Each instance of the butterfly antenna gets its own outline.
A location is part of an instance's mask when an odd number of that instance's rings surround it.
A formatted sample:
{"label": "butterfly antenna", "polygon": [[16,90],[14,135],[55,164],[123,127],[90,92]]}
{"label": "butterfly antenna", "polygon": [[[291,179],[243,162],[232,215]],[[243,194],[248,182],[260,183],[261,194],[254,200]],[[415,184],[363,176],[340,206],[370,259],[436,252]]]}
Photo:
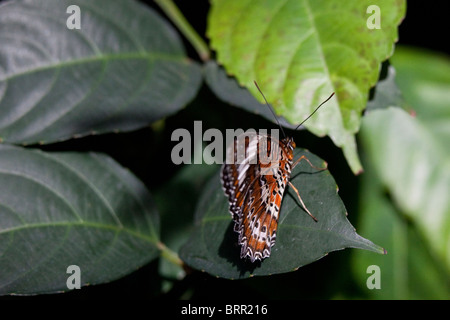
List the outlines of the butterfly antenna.
{"label": "butterfly antenna", "polygon": [[333,97],[335,93],[333,92],[330,96],[317,107],[309,116],[298,125],[295,129],[296,130],[311,117],[312,117],[319,108]]}
{"label": "butterfly antenna", "polygon": [[286,138],[285,132],[284,131],[275,113],[270,105],[267,100],[263,93],[259,87],[256,81],[254,81],[254,83],[257,88],[261,94],[264,99],[266,103],[266,104],[273,115],[281,130],[284,137]]}

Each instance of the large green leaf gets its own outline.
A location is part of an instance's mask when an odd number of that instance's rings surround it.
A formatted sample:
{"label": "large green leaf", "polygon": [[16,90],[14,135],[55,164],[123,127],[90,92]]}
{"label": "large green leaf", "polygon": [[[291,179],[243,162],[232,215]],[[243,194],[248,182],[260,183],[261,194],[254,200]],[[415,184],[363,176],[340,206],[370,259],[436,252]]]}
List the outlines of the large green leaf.
{"label": "large green leaf", "polygon": [[[256,2],[249,0],[214,0],[208,19],[208,35],[211,39],[211,47],[217,51],[218,61],[225,66],[228,73],[235,76],[240,84],[248,88],[258,100],[263,101],[252,82],[256,80],[278,113],[293,123],[299,123],[309,115],[319,103],[326,99],[334,91],[337,95],[317,114],[304,125],[318,136],[329,135],[336,145],[341,147],[353,172],[359,172],[361,168],[357,153],[354,134],[359,131],[361,112],[366,106],[369,90],[377,81],[381,62],[387,59],[393,52],[393,44],[397,39],[397,28],[405,13],[405,0],[393,1],[387,0],[369,1],[353,0],[349,1],[269,0]],[[367,14],[367,8],[374,4],[380,9],[381,29],[369,29],[367,23],[373,13]]]}
{"label": "large green leaf", "polygon": [[441,257],[447,268],[450,272],[450,253],[449,249],[450,237],[450,197],[450,148],[443,146],[426,123],[422,123],[421,118],[414,118],[402,109],[396,108],[388,108],[384,110],[376,110],[368,114],[363,121],[362,132],[363,141],[369,156],[380,179],[390,192],[397,206],[415,222],[418,228],[426,238],[434,253]]}
{"label": "large green leaf", "polygon": [[[393,158],[397,152],[409,152],[410,156],[405,163],[398,163],[399,167],[398,176],[402,175],[402,180],[394,181],[386,178],[386,173],[381,173],[384,183],[394,190],[393,194],[401,210],[405,210],[411,218],[418,223],[420,229],[431,242],[432,246],[445,263],[448,272],[450,272],[450,200],[448,195],[450,191],[450,148],[449,144],[450,134],[450,110],[448,101],[450,100],[450,60],[448,56],[415,48],[399,47],[391,60],[397,71],[396,81],[403,94],[406,101],[413,109],[416,119],[403,115],[403,120],[397,126],[398,130],[405,126],[415,131],[407,136],[396,136],[388,138],[394,143],[399,143],[399,148],[394,150],[392,154]],[[388,170],[377,163],[376,168],[383,171]],[[375,161],[382,160],[376,156]],[[404,188],[399,185],[405,183]],[[409,174],[410,178],[406,179]]]}
{"label": "large green leaf", "polygon": [[[352,252],[352,269],[357,281],[366,297],[381,299],[448,299],[450,292],[449,274],[445,270],[445,266],[439,262],[429,249],[421,234],[417,230],[414,225],[404,218],[402,212],[392,203],[369,158],[363,160],[365,170],[361,178],[360,199],[359,204],[360,216],[358,220],[359,231],[389,249],[389,255],[382,257],[360,250]],[[379,267],[380,283],[380,289],[368,289],[367,281],[371,274],[367,272],[368,268],[375,265]]]}
{"label": "large green leaf", "polygon": [[[447,299],[450,291],[448,253],[450,204],[448,197],[450,182],[449,169],[450,151],[448,147],[450,115],[448,105],[450,86],[450,63],[444,56],[416,49],[397,47],[394,56],[390,59],[396,70],[395,84],[389,75],[384,83],[378,83],[376,93],[361,127],[365,172],[361,177],[360,200],[360,217],[357,222],[361,232],[389,248],[390,255],[384,259],[358,251],[353,254],[353,270],[367,296],[372,298],[389,299]],[[365,270],[371,265],[379,266],[381,274],[381,290],[369,290],[366,285],[366,281],[369,276]],[[398,108],[381,109],[391,106],[406,106],[410,114]],[[397,84],[401,89],[402,95],[398,94]],[[388,73],[394,74],[392,66]]]}
{"label": "large green leaf", "polygon": [[[11,143],[46,143],[96,133],[133,130],[173,113],[186,105],[195,94],[201,82],[201,68],[187,58],[181,40],[172,27],[151,9],[131,0],[95,0],[33,0],[29,1],[11,1],[0,6],[0,139]],[[71,20],[71,14],[66,12],[70,4],[80,7],[81,29],[69,29],[66,25],[67,20]]]}
{"label": "large green leaf", "polygon": [[9,146],[0,145],[0,294],[34,294],[69,290],[65,284],[70,274],[65,273],[69,265],[79,265],[81,272],[81,284],[96,284],[113,280],[132,272],[158,255],[159,231],[159,220],[154,203],[144,185],[129,172],[105,155],[93,153],[48,153]]}
{"label": "large green leaf", "polygon": [[[271,256],[260,263],[252,263],[240,258],[240,249],[237,245],[237,235],[233,230],[232,220],[228,208],[228,202],[221,187],[219,175],[215,175],[205,188],[196,210],[195,227],[189,240],[180,251],[180,257],[190,266],[207,272],[213,275],[228,278],[243,278],[255,275],[267,275],[292,271],[296,270],[300,267],[315,261],[332,251],[343,249],[347,247],[366,249],[380,253],[384,253],[384,249],[363,238],[356,233],[353,227],[347,219],[347,213],[344,205],[337,194],[337,186],[329,171],[317,171],[304,162],[294,168],[291,181],[298,189],[307,207],[317,218],[319,222],[314,222],[301,207],[295,194],[289,187],[286,191],[282,203],[276,243],[272,250]],[[315,166],[324,166],[323,160],[305,150],[295,149],[295,159],[305,154]]]}

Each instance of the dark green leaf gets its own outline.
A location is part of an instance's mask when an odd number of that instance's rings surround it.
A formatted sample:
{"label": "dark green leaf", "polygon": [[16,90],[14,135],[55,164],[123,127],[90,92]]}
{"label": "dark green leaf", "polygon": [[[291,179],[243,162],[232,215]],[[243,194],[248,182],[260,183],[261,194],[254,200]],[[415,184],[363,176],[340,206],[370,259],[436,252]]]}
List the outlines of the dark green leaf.
{"label": "dark green leaf", "polygon": [[391,106],[397,106],[407,108],[406,102],[405,102],[402,94],[395,81],[396,77],[396,72],[394,67],[390,65],[384,65],[383,71],[386,73],[378,82],[375,88],[374,96],[367,104],[365,111],[366,113],[372,111],[376,109],[384,109]]}
{"label": "dark green leaf", "polygon": [[[266,104],[261,103],[244,87],[239,86],[235,78],[228,76],[223,68],[219,67],[215,61],[209,61],[204,65],[205,80],[211,90],[222,100],[232,105],[240,107],[254,114],[259,114],[263,117],[271,121],[276,123],[274,116]],[[294,129],[298,126],[290,123],[280,116],[278,118],[279,123],[284,127]]]}
{"label": "dark green leaf", "polygon": [[[184,106],[193,98],[201,82],[201,68],[187,58],[181,40],[171,26],[152,10],[135,1],[121,0],[112,1],[100,0],[34,0],[30,1],[10,1],[0,7],[0,139],[13,143],[47,143],[95,133],[134,130],[175,112]],[[76,5],[80,7],[81,29],[67,29],[66,22],[71,15],[65,12],[70,5]]]}
{"label": "dark green leaf", "polygon": [[[188,264],[193,267],[207,272],[213,275],[228,278],[243,278],[255,275],[267,275],[293,271],[304,265],[316,261],[330,252],[350,247],[365,249],[383,253],[384,249],[358,235],[348,220],[345,207],[337,193],[337,186],[329,171],[318,171],[312,168],[305,162],[301,162],[292,172],[291,181],[298,189],[307,207],[318,219],[317,223],[312,220],[302,208],[294,192],[289,187],[285,192],[282,203],[276,244],[272,249],[271,256],[260,263],[253,263],[240,259],[240,249],[237,245],[237,235],[233,230],[233,226],[228,208],[228,202],[222,190],[218,173],[213,177],[206,187],[196,210],[196,226],[189,240],[180,252],[180,257]],[[307,151],[295,149],[295,159],[305,154],[315,166],[324,166],[324,161]]]}
{"label": "dark green leaf", "polygon": [[8,146],[0,144],[0,294],[33,294],[68,290],[65,283],[69,276],[66,272],[68,265],[78,265],[81,270],[81,284],[95,284],[111,281],[131,272],[158,256],[159,228],[159,218],[151,196],[142,183],[129,172],[105,155],[94,153],[85,154],[77,153],[48,153]]}

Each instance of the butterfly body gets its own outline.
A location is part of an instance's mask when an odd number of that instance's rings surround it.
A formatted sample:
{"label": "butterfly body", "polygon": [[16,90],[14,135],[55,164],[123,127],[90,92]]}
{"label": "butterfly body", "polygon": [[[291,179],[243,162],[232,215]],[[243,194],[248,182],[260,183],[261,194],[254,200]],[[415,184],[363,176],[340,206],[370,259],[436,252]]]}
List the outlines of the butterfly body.
{"label": "butterfly body", "polygon": [[[281,140],[274,139],[269,135],[254,135],[246,138],[242,149],[245,155],[241,163],[237,162],[239,148],[237,140],[227,150],[227,160],[222,167],[221,178],[223,189],[229,200],[230,210],[234,223],[234,231],[239,234],[238,242],[241,247],[241,258],[248,257],[252,262],[269,257],[271,252],[271,248],[275,243],[279,217],[282,199],[289,180],[293,164],[293,151],[295,147],[295,143],[292,138],[285,138]],[[271,161],[260,161],[264,156]],[[266,142],[267,148],[262,147]]]}

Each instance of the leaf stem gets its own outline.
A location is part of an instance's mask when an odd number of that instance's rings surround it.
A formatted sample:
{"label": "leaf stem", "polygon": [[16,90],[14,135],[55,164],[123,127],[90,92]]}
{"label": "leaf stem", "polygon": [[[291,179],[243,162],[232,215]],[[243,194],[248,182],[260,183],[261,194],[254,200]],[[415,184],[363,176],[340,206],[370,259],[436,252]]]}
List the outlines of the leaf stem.
{"label": "leaf stem", "polygon": [[175,4],[172,0],[154,0],[171,20],[180,30],[183,34],[188,40],[195,49],[203,62],[209,60],[210,56],[210,52],[208,47],[203,40],[189,23]]}
{"label": "leaf stem", "polygon": [[158,242],[157,245],[158,249],[160,249],[161,253],[162,258],[163,257],[172,263],[181,267],[185,266],[184,265],[184,262],[179,258],[178,254],[169,248],[163,243],[162,242]]}

